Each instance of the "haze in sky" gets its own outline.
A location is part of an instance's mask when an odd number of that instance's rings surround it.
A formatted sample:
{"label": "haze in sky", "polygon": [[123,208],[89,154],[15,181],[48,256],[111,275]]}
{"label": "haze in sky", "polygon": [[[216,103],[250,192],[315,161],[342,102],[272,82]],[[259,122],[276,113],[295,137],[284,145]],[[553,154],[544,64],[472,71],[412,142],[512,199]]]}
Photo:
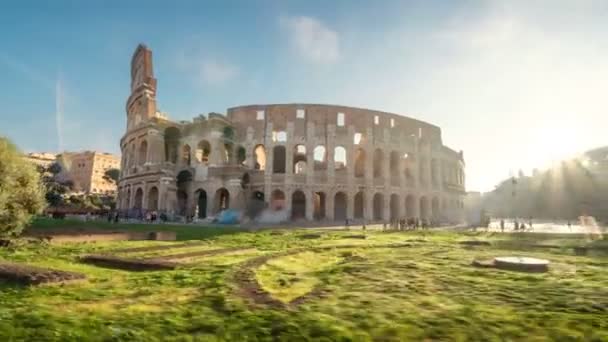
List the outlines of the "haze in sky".
{"label": "haze in sky", "polygon": [[0,6],[0,134],[7,135],[25,151],[51,151],[93,149],[119,153],[119,140],[126,126],[125,102],[129,93],[129,62],[137,43],[144,43],[153,49],[159,108],[173,119],[189,119],[201,113],[224,112],[228,107],[247,104],[303,102],[337,104],[375,109],[407,115],[441,126],[445,145],[465,152],[468,190],[491,190],[497,182],[522,168],[525,172],[597,146],[607,145],[608,69],[608,1],[577,0],[517,1],[368,1],[347,0],[341,1],[102,1],[3,1]]}

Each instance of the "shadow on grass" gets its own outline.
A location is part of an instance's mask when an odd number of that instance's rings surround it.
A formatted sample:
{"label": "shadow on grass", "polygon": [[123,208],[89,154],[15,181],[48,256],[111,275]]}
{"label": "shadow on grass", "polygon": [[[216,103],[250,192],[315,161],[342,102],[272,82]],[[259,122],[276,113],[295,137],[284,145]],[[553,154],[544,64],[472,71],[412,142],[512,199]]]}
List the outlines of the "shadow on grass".
{"label": "shadow on grass", "polygon": [[112,223],[104,221],[89,221],[87,222],[76,220],[37,218],[32,223],[24,232],[25,235],[30,234],[52,233],[59,234],[90,233],[125,231],[165,231],[176,232],[176,240],[200,240],[209,239],[218,236],[237,233],[248,232],[249,229],[237,226],[219,226],[213,225],[209,226],[176,224],[171,223],[163,224],[135,223]]}

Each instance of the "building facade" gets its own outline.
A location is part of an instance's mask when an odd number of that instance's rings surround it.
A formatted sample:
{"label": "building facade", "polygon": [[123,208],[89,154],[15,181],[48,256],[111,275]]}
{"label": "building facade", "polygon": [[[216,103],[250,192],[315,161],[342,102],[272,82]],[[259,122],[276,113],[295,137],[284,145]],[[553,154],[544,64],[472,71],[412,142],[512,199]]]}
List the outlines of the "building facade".
{"label": "building facade", "polygon": [[67,180],[68,179],[74,183],[74,190],[79,192],[103,194],[112,194],[116,192],[117,186],[114,182],[105,180],[104,177],[106,171],[110,169],[120,169],[120,158],[114,155],[108,153],[93,151],[83,151],[81,152],[67,152],[57,155],[57,161],[61,164],[62,170],[60,177]]}
{"label": "building facade", "polygon": [[228,207],[254,213],[249,208],[262,201],[266,210],[287,210],[293,219],[339,221],[387,221],[392,219],[415,218],[455,223],[464,221],[465,167],[463,155],[443,145],[439,127],[411,118],[384,112],[343,106],[312,104],[279,104],[242,106],[228,109],[226,115],[214,113],[187,121],[173,122],[156,109],[156,80],[153,75],[152,52],[142,44],[136,49],[131,62],[131,94],[126,103],[127,129],[120,142],[122,154],[119,188],[119,207],[124,210],[144,211],[155,210],[186,216],[206,217]]}

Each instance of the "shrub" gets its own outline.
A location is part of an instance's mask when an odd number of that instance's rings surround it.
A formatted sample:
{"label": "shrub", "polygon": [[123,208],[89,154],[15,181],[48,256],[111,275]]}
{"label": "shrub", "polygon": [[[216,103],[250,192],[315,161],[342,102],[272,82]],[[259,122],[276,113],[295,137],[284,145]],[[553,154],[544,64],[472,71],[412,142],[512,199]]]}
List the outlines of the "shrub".
{"label": "shrub", "polygon": [[41,183],[39,174],[34,165],[25,160],[14,145],[6,138],[0,136],[0,239],[12,238],[20,234],[23,229],[30,221],[35,214],[41,213],[45,206],[45,192]]}

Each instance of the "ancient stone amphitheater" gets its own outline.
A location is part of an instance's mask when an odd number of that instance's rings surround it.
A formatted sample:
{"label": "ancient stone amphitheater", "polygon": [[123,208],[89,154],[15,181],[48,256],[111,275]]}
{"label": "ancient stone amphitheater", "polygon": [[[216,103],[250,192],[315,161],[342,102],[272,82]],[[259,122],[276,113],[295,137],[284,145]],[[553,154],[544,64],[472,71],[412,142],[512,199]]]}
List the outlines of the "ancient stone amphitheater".
{"label": "ancient stone amphitheater", "polygon": [[422,121],[396,114],[337,105],[305,104],[274,104],[241,106],[228,109],[226,114],[211,113],[189,121],[173,122],[156,109],[156,80],[153,74],[151,50],[140,44],[134,53],[131,64],[131,93],[126,104],[127,130],[120,142],[122,154],[119,188],[119,208],[133,217],[149,211],[165,212],[169,215],[204,218],[216,214],[225,208],[235,208],[253,218],[261,212],[284,212],[293,220],[340,222],[386,222],[390,220],[415,218],[442,223],[455,223],[464,220],[463,204],[465,179],[463,154],[442,145],[441,128]]}

